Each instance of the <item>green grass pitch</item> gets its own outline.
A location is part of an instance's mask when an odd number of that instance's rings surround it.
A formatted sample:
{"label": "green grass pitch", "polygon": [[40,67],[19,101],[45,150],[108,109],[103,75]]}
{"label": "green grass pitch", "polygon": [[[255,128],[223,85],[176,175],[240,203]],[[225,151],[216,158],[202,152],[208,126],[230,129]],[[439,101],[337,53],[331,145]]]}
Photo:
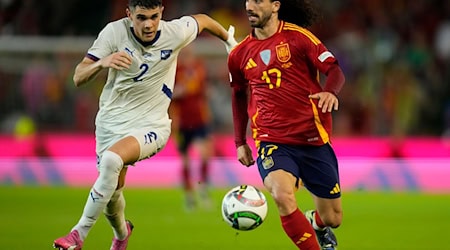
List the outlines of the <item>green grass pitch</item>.
{"label": "green grass pitch", "polygon": [[[217,189],[212,191],[215,204],[210,211],[202,208],[189,212],[184,211],[181,189],[140,189],[126,188],[125,193],[127,204],[126,212],[128,218],[136,225],[128,249],[133,250],[256,250],[292,250],[296,249],[282,231],[279,218],[273,202],[266,192],[269,202],[269,214],[262,226],[250,232],[239,232],[229,227],[222,219],[220,209],[221,197],[226,193],[227,189]],[[339,250],[382,249],[450,249],[446,236],[450,225],[450,194],[428,195],[416,193],[365,192],[364,191],[343,193],[344,220],[342,226],[335,231],[339,242]],[[52,240],[67,233],[80,217],[88,192],[88,188],[46,187],[22,187],[0,186],[0,249],[10,250],[33,249],[52,249]],[[90,250],[109,249],[113,233],[103,215],[89,234],[83,249]],[[297,195],[300,208],[304,210],[312,208],[311,198],[305,190],[300,190]]]}

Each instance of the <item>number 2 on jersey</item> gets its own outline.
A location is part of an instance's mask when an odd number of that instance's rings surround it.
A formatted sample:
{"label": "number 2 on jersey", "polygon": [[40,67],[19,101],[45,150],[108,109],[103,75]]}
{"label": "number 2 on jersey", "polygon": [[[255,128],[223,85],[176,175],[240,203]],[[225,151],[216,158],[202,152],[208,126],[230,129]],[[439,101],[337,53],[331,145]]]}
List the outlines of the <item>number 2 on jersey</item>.
{"label": "number 2 on jersey", "polygon": [[137,82],[144,80],[142,79],[143,75],[147,72],[149,68],[148,64],[145,64],[145,63],[140,66],[141,71],[138,76],[133,78],[134,81]]}

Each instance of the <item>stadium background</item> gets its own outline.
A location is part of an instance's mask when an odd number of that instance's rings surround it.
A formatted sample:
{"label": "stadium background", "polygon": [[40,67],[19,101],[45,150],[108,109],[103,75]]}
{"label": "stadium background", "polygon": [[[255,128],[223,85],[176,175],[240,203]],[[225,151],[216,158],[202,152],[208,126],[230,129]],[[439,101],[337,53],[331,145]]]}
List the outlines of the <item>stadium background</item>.
{"label": "stadium background", "polygon": [[[349,194],[380,195],[377,202],[397,194],[419,194],[425,197],[419,204],[426,205],[426,198],[439,197],[436,207],[445,211],[445,216],[439,215],[441,222],[437,225],[431,224],[437,231],[450,224],[449,205],[450,184],[447,179],[450,174],[450,1],[442,0],[393,1],[381,0],[319,0],[323,10],[323,19],[311,29],[338,58],[348,81],[340,95],[340,110],[334,114],[334,143],[341,166],[342,189]],[[90,186],[95,178],[94,121],[103,75],[96,82],[80,88],[75,88],[71,79],[75,65],[79,62],[99,31],[107,22],[123,16],[126,0],[97,0],[93,1],[67,0],[1,0],[0,5],[0,191],[10,194],[11,202],[19,202],[12,194],[24,188],[32,195],[37,190],[83,188]],[[219,199],[224,188],[243,183],[261,186],[256,168],[243,168],[236,162],[232,136],[232,126],[226,57],[222,44],[204,34],[193,44],[196,51],[207,63],[210,104],[212,109],[216,154],[212,161],[212,183],[218,190]],[[141,190],[178,189],[180,184],[179,171],[180,161],[171,140],[165,150],[152,159],[141,162],[129,173],[127,186]],[[215,18],[226,27],[230,24],[236,26],[238,41],[250,32],[244,11],[244,1],[238,0],[183,1],[166,0],[164,18],[169,19],[192,13],[207,13]],[[420,213],[423,207],[402,205],[397,212],[412,209],[412,213]],[[13,218],[20,217],[13,208],[9,213]],[[4,207],[0,207],[0,219],[8,210]],[[392,207],[380,206],[379,210],[392,210]],[[63,228],[73,223],[69,218]],[[366,247],[352,249],[370,249],[368,242]],[[413,246],[407,249],[427,249]],[[0,230],[2,237],[8,232]],[[347,231],[355,234],[354,228]],[[77,210],[71,218],[78,216]]]}
{"label": "stadium background", "polygon": [[[323,7],[323,19],[312,29],[338,58],[348,80],[340,96],[341,108],[334,116],[334,144],[343,160],[342,171],[364,169],[367,175],[381,176],[374,181],[371,177],[365,180],[348,180],[358,185],[384,188],[405,187],[405,179],[408,188],[421,189],[427,182],[432,186],[447,173],[446,161],[450,154],[450,67],[450,3],[446,1],[320,1]],[[10,1],[0,1],[0,133],[0,156],[6,161],[0,171],[0,182],[49,184],[66,181],[68,168],[65,163],[67,157],[92,160],[94,156],[93,129],[98,97],[104,76],[100,76],[95,83],[76,89],[71,80],[74,68],[106,22],[123,17],[126,0],[84,2],[80,1]],[[234,148],[229,143],[232,127],[226,56],[219,42],[205,34],[194,45],[199,56],[203,57],[207,64],[210,102],[213,116],[213,130],[220,139],[216,140],[217,159],[231,166],[237,165],[234,159]],[[188,13],[205,12],[216,18],[225,26],[232,24],[236,26],[238,41],[250,31],[244,12],[244,1],[223,1],[165,1],[164,18],[169,19]],[[170,143],[161,157],[172,157],[169,166],[164,168],[173,178],[168,185],[177,184],[177,154]],[[54,161],[54,169],[45,168],[39,161],[43,159]],[[369,158],[363,166],[357,161],[352,161],[351,157]],[[28,169],[22,170],[18,167],[24,159],[30,163]],[[241,174],[230,173],[228,179],[219,182],[225,184]],[[355,175],[343,173],[343,181]],[[160,167],[152,167],[150,171],[159,171]],[[424,176],[428,176],[426,181],[417,181]],[[440,187],[449,188],[443,181]],[[60,179],[51,180],[59,175]],[[154,166],[159,164],[149,161]]]}

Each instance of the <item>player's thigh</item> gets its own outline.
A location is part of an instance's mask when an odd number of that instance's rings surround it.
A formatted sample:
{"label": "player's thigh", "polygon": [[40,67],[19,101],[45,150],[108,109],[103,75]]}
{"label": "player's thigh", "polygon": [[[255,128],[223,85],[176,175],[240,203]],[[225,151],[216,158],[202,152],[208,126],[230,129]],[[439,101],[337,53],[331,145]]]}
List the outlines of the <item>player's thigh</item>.
{"label": "player's thigh", "polygon": [[198,149],[200,154],[202,158],[206,159],[210,157],[213,154],[214,146],[210,137],[208,136],[206,137],[196,139],[195,144]]}
{"label": "player's thigh", "polygon": [[277,205],[280,215],[287,215],[293,212],[297,207],[296,197],[295,196],[297,179],[293,174],[282,169],[278,169],[268,173],[264,180],[264,185],[270,193],[274,200]]}
{"label": "player's thigh", "polygon": [[279,169],[272,171],[268,174],[264,180],[264,184],[268,191],[271,192],[295,193],[295,184],[297,180],[296,177],[282,169]]}
{"label": "player's thigh", "polygon": [[122,159],[124,163],[124,165],[127,165],[135,162],[138,160],[140,153],[140,146],[138,141],[135,137],[131,136],[125,136],[125,137],[121,139],[112,145],[108,150],[113,152],[119,155]]}
{"label": "player's thigh", "polygon": [[199,152],[199,153],[203,159],[207,159],[212,154],[213,150],[213,145],[208,126],[201,126],[197,128],[196,128],[191,131],[192,135],[192,142]]}
{"label": "player's thigh", "polygon": [[289,150],[286,146],[265,142],[261,142],[258,151],[258,155],[256,162],[260,176],[269,192],[272,190],[289,191],[295,189],[300,177],[297,165],[290,155]]}
{"label": "player's thigh", "polygon": [[193,137],[192,131],[184,129],[180,129],[176,135],[175,137],[177,145],[177,150],[182,154],[187,154],[189,148],[192,143]]}

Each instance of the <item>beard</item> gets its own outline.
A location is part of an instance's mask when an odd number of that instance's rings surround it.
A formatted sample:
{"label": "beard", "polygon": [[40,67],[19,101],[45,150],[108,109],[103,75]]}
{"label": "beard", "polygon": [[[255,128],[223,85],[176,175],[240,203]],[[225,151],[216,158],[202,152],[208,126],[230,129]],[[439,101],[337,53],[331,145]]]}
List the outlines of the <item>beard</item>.
{"label": "beard", "polygon": [[255,17],[258,19],[255,21],[249,21],[252,28],[263,28],[267,23],[270,19],[271,17],[271,13],[265,14],[264,12],[262,17],[260,17],[256,15],[249,15],[249,17]]}

